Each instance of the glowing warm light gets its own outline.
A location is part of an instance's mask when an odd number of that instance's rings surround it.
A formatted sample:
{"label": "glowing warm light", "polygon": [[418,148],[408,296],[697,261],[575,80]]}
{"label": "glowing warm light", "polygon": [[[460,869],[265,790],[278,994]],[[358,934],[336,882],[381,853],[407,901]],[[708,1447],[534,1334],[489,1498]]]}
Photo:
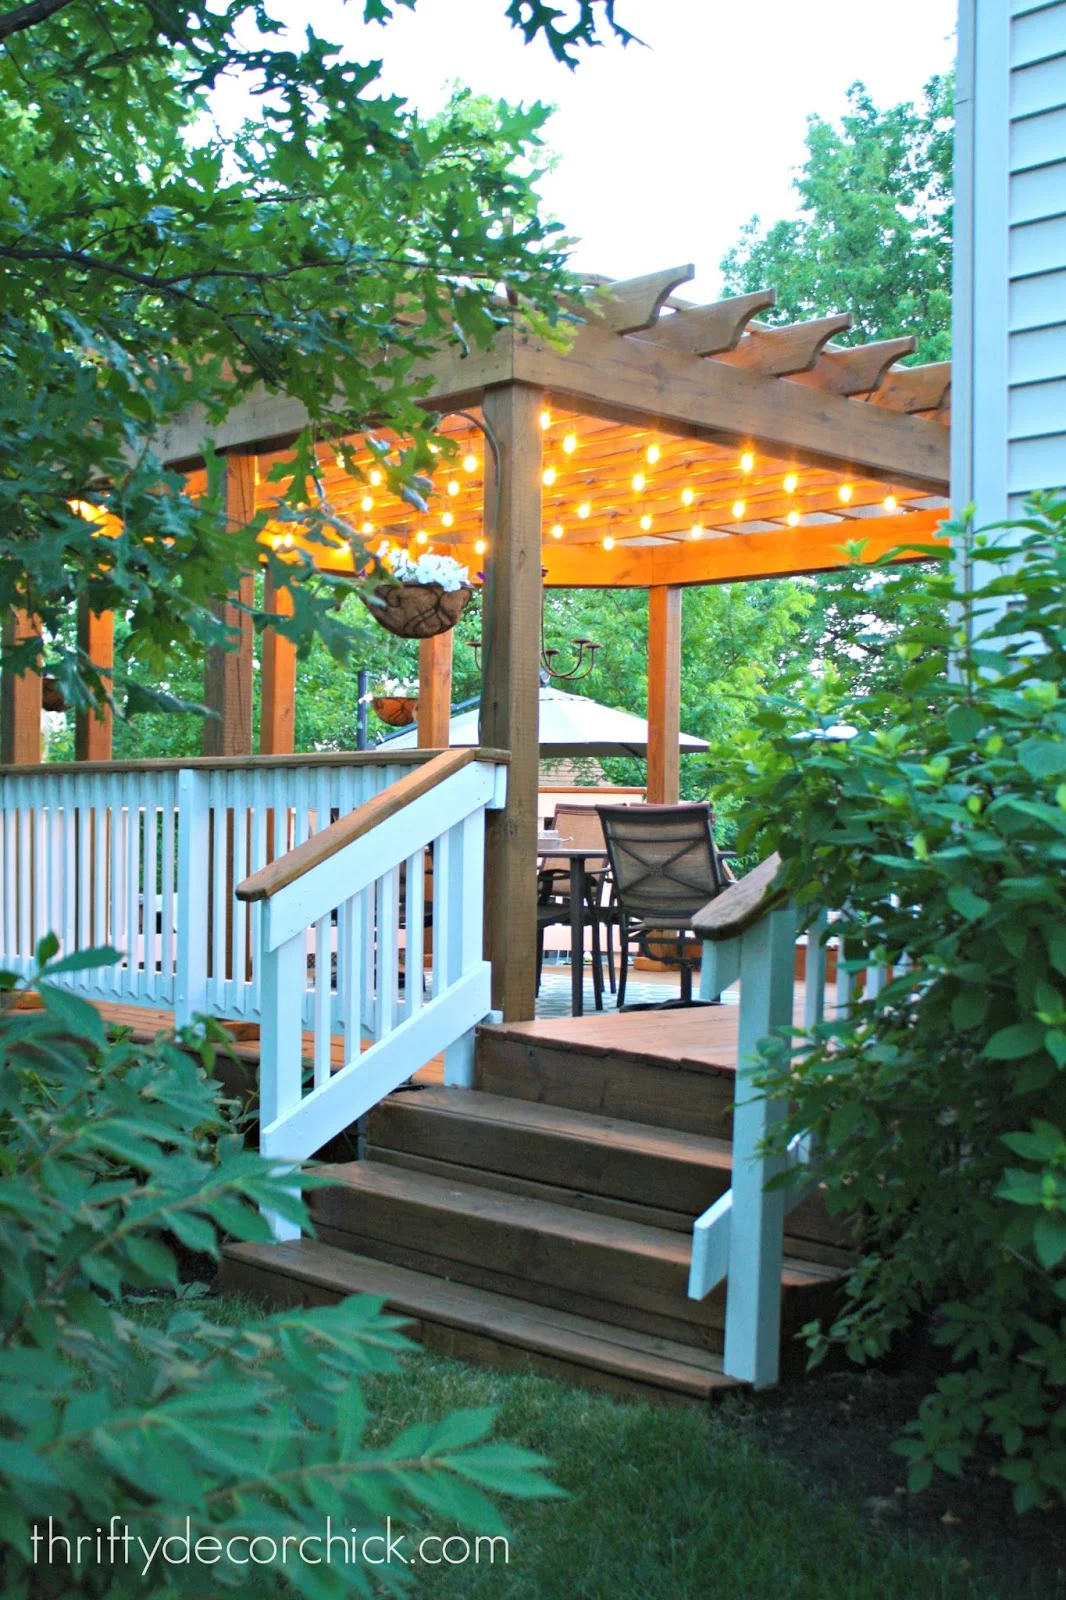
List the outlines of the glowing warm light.
{"label": "glowing warm light", "polygon": [[280,542],[284,548],[292,548],[294,544],[294,535],[290,532],[283,535]]}
{"label": "glowing warm light", "polygon": [[555,483],[557,474],[554,468],[549,467],[544,470],[542,477],[542,481],[545,486],[549,487]]}
{"label": "glowing warm light", "polygon": [[786,475],[783,481],[783,485],[785,492],[790,494],[794,493],[798,485],[798,476],[793,473]]}
{"label": "glowing warm light", "polygon": [[369,495],[365,495],[361,501],[361,508],[364,513],[368,513],[373,509],[374,503],[373,498]]}
{"label": "glowing warm light", "polygon": [[441,521],[444,527],[449,528],[454,524],[454,516],[449,510],[443,514]]}
{"label": "glowing warm light", "polygon": [[691,488],[687,487],[681,492],[681,499],[682,505],[687,507],[692,505],[695,497],[694,492]]}
{"label": "glowing warm light", "polygon": [[583,520],[587,519],[590,515],[591,507],[588,502],[582,502],[577,509],[578,516]]}
{"label": "glowing warm light", "polygon": [[749,473],[754,469],[755,459],[753,452],[744,452],[740,459],[740,470],[745,473]]}
{"label": "glowing warm light", "polygon": [[476,555],[484,555],[487,549],[487,542],[483,539],[479,539],[475,541],[474,548]]}
{"label": "glowing warm light", "polygon": [[374,524],[370,521],[365,521],[362,525],[361,531],[364,536],[367,536],[372,534],[374,530]]}
{"label": "glowing warm light", "polygon": [[562,448],[566,454],[573,454],[577,447],[577,438],[575,434],[571,433],[564,437]]}
{"label": "glowing warm light", "polygon": [[646,513],[640,517],[640,526],[643,531],[649,531],[652,525],[652,518],[650,514]]}
{"label": "glowing warm light", "polygon": [[468,473],[472,473],[476,471],[478,466],[478,458],[472,453],[468,453],[464,458],[462,463],[464,470]]}
{"label": "glowing warm light", "polygon": [[732,506],[732,514],[735,520],[739,520],[744,517],[746,509],[746,503],[742,500],[736,500]]}
{"label": "glowing warm light", "polygon": [[369,480],[372,486],[376,487],[381,485],[383,478],[381,471],[375,468],[369,473]]}
{"label": "glowing warm light", "polygon": [[893,495],[889,495],[884,498],[883,506],[885,511],[890,514],[895,513],[898,509],[898,503],[896,499]]}
{"label": "glowing warm light", "polygon": [[794,510],[788,513],[787,519],[786,519],[788,526],[793,527],[798,526],[800,518],[799,513]]}
{"label": "glowing warm light", "polygon": [[612,535],[608,535],[603,538],[602,544],[604,549],[609,551],[613,549],[615,545],[615,541]]}
{"label": "glowing warm light", "polygon": [[661,456],[661,450],[659,446],[653,443],[647,447],[646,454],[646,458],[649,463],[653,465],[658,462]]}
{"label": "glowing warm light", "polygon": [[551,426],[552,418],[551,413],[547,410],[543,410],[540,414],[539,420],[541,429],[546,430]]}
{"label": "glowing warm light", "polygon": [[645,475],[638,473],[632,477],[632,488],[637,493],[642,492],[645,487],[646,482]]}
{"label": "glowing warm light", "polygon": [[453,479],[448,482],[447,489],[449,496],[454,497],[460,493],[460,485],[457,480]]}
{"label": "glowing warm light", "polygon": [[440,447],[434,443],[430,443],[428,447],[430,452],[435,455],[440,455]]}
{"label": "glowing warm light", "polygon": [[562,525],[557,523],[552,526],[550,531],[553,538],[560,541],[564,536],[564,529]]}
{"label": "glowing warm light", "polygon": [[701,539],[704,531],[702,525],[697,523],[690,529],[690,538],[696,540]]}
{"label": "glowing warm light", "polygon": [[850,503],[853,497],[853,487],[849,484],[842,484],[838,490],[838,497],[842,504],[846,504]]}
{"label": "glowing warm light", "polygon": [[418,530],[416,534],[416,542],[421,545],[425,545],[428,541],[428,536],[425,530]]}
{"label": "glowing warm light", "polygon": [[67,502],[69,509],[76,515],[84,520],[98,523],[104,521],[104,513],[100,508],[88,502],[79,499],[75,499]]}

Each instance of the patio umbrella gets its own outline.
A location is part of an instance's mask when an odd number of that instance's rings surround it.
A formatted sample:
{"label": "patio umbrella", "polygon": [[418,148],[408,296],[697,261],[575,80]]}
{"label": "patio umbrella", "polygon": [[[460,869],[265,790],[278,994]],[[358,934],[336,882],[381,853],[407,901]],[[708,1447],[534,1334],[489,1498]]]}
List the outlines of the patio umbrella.
{"label": "patio umbrella", "polygon": [[[648,724],[646,720],[580,695],[569,693],[551,686],[542,686],[540,690],[539,748],[543,757],[618,756],[647,757]],[[476,705],[453,714],[450,721],[449,743],[453,746],[472,746],[478,744],[478,709]],[[678,741],[681,753],[690,753],[708,750],[707,742],[683,733]],[[418,729],[412,728],[386,742],[398,749],[416,747]]]}

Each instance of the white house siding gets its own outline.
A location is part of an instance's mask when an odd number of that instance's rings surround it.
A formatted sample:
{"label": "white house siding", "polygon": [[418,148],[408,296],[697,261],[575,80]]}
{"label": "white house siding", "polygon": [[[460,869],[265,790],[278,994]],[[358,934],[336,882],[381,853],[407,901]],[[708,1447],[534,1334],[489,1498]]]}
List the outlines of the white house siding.
{"label": "white house siding", "polygon": [[956,509],[975,502],[980,523],[990,523],[1018,511],[1033,490],[1066,488],[1066,0],[961,0],[959,38],[952,489]]}

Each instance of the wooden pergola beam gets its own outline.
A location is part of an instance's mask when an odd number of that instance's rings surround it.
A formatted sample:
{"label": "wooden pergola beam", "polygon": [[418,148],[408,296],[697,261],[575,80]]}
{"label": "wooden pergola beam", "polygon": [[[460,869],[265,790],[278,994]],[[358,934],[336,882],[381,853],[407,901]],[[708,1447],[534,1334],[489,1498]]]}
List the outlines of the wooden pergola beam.
{"label": "wooden pergola beam", "polygon": [[647,799],[649,803],[674,804],[678,802],[680,777],[679,748],[680,736],[682,591],[680,587],[655,585],[649,591],[647,708],[648,735],[647,748]]}
{"label": "wooden pergola beam", "polygon": [[810,371],[791,375],[792,381],[808,384],[842,396],[867,394],[877,389],[885,380],[893,363],[913,353],[917,346],[916,337],[909,336],[891,340],[875,341],[846,349],[827,348],[823,351]]}
{"label": "wooden pergola beam", "polygon": [[864,541],[866,561],[880,559],[903,543],[938,544],[947,554],[950,543],[937,532],[948,513],[942,510],[776,530],[759,534],[735,534],[669,545],[645,546],[620,544],[610,551],[557,544],[543,550],[546,587],[645,587],[751,581],[762,578],[798,576],[845,566],[844,545]]}
{"label": "wooden pergola beam", "polygon": [[[262,633],[261,646],[259,753],[265,755],[292,754],[295,746],[296,645],[272,627],[266,627]],[[281,615],[290,615],[293,609],[289,589],[276,588],[268,574],[264,583],[264,610]]]}
{"label": "wooden pergola beam", "polygon": [[[217,611],[230,633],[238,635],[235,649],[213,646],[207,652],[204,675],[204,703],[212,714],[204,720],[203,750],[205,756],[233,756],[253,753],[253,689],[254,631],[250,610],[254,605],[254,577],[250,574],[242,579],[235,598],[240,604],[224,603]],[[225,464],[225,510],[228,528],[240,528],[253,520],[256,509],[257,460],[255,450],[229,450]]]}
{"label": "wooden pergola beam", "polygon": [[934,411],[944,404],[951,384],[951,362],[947,361],[904,368],[889,373],[880,387],[871,397],[871,404],[894,411],[908,413]]}
{"label": "wooden pergola beam", "polygon": [[612,282],[603,289],[607,297],[587,313],[590,323],[600,329],[622,335],[651,327],[658,319],[661,311],[675,289],[695,276],[695,266],[691,263],[631,279]]}
{"label": "wooden pergola beam", "polygon": [[921,417],[891,414],[886,408],[834,395],[803,385],[772,381],[719,359],[698,360],[640,338],[625,339],[591,326],[583,329],[568,353],[556,351],[532,337],[514,347],[516,378],[571,402],[586,412],[698,437],[709,437],[741,447],[754,441],[762,451],[782,459],[861,473],[888,481],[944,493],[949,479],[949,433],[941,424]]}
{"label": "wooden pergola beam", "polygon": [[717,359],[721,362],[739,367],[764,377],[779,377],[811,370],[823,348],[834,335],[849,329],[854,321],[850,313],[835,315],[783,327],[750,329],[732,351],[722,353]]}
{"label": "wooden pergola beam", "polygon": [[641,335],[645,340],[692,356],[707,357],[735,349],[752,318],[776,304],[776,290],[768,289],[700,306],[684,307],[668,317],[661,317]]}
{"label": "wooden pergola beam", "polygon": [[417,721],[417,743],[420,748],[442,749],[449,747],[454,635],[451,630],[422,640],[419,645],[419,683]]}

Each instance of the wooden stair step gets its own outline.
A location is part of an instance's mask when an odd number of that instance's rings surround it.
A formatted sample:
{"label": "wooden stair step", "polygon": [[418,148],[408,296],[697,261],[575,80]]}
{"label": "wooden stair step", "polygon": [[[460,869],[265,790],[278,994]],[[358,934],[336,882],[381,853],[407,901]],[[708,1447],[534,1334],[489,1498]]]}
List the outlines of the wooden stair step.
{"label": "wooden stair step", "polygon": [[528,1366],[587,1385],[637,1397],[704,1402],[739,1386],[722,1373],[719,1360],[704,1350],[372,1259],[305,1238],[287,1244],[232,1244],[224,1250],[223,1280],[227,1288],[281,1303],[333,1302],[355,1292],[382,1296],[392,1311],[415,1319],[416,1326],[405,1331],[436,1351],[505,1367]]}
{"label": "wooden stair step", "polygon": [[[659,1018],[663,1033],[659,1056],[625,1047],[629,1016],[614,1014],[610,1032],[602,1019],[574,1019],[574,1023],[597,1020],[597,1031],[566,1036],[539,1032],[540,1024],[484,1025],[478,1029],[475,1057],[475,1088],[486,1093],[547,1104],[596,1115],[729,1140],[732,1131],[733,1067],[682,1056],[670,1057],[670,1027]],[[715,1008],[704,1008],[693,1014],[703,1016]]]}
{"label": "wooden stair step", "polygon": [[429,1087],[388,1097],[369,1116],[367,1156],[463,1181],[492,1184],[504,1176],[519,1182],[499,1186],[518,1192],[623,1215],[683,1230],[730,1185],[731,1153],[729,1144],[721,1139],[475,1090]]}
{"label": "wooden stair step", "polygon": [[[695,1342],[713,1346],[720,1340],[725,1294],[722,1286],[701,1302],[687,1297],[690,1239],[684,1234],[473,1185],[448,1181],[369,1160],[329,1169],[336,1182],[313,1192],[311,1206],[320,1238],[353,1251],[510,1294],[674,1337],[680,1329]],[[821,1287],[835,1274],[810,1263],[787,1261],[782,1280],[785,1293]]]}

